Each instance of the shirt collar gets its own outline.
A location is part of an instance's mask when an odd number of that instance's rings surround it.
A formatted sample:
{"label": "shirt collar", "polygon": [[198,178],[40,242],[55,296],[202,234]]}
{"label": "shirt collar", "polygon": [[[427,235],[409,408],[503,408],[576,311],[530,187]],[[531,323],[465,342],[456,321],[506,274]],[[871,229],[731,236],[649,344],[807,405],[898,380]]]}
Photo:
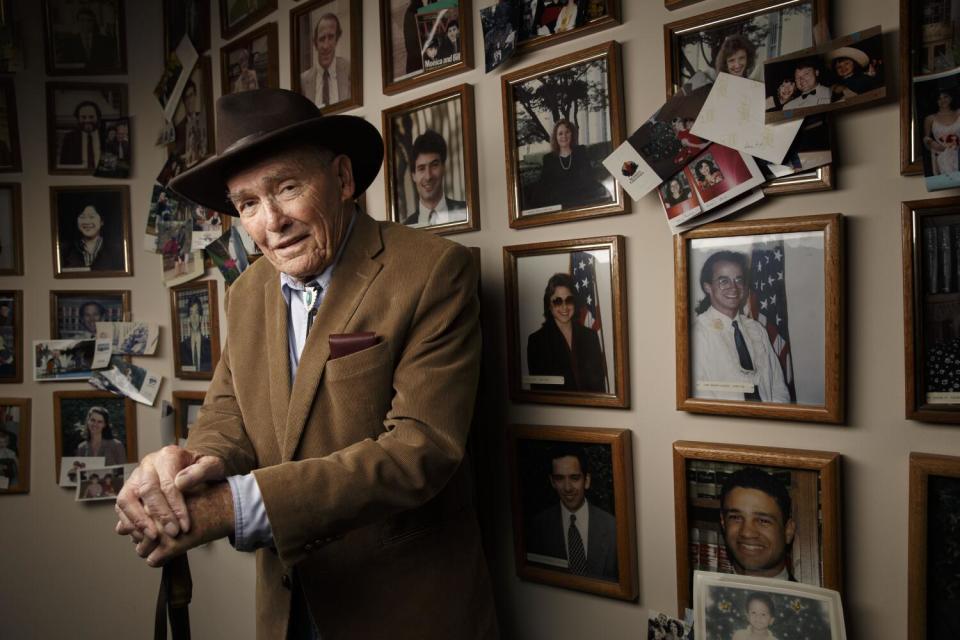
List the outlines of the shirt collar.
{"label": "shirt collar", "polygon": [[[315,282],[325,291],[332,277],[333,272],[340,260],[351,235],[356,217],[356,207],[354,207],[346,233],[338,249],[334,259],[321,274],[307,281],[307,283]],[[281,272],[280,276],[281,290],[285,292],[292,290],[303,291],[306,283],[302,283],[296,278],[288,274]]]}
{"label": "shirt collar", "polygon": [[708,310],[703,313],[704,319],[705,321],[709,321],[715,325],[719,322],[720,324],[719,328],[729,328],[734,320],[741,320],[743,314],[738,312],[737,317],[735,318],[731,318],[725,314],[722,313],[712,306],[710,306]]}
{"label": "shirt collar", "polygon": [[[442,196],[437,206],[432,208],[432,210],[439,214],[448,212],[447,201],[446,196]],[[428,213],[431,211],[431,207],[426,206],[422,200],[418,200],[418,205],[421,212]]]}
{"label": "shirt collar", "polygon": [[585,498],[581,506],[575,511],[570,511],[561,501],[561,509],[563,513],[563,519],[566,524],[569,521],[571,515],[576,515],[578,521],[582,521],[582,516],[588,512],[588,500]]}

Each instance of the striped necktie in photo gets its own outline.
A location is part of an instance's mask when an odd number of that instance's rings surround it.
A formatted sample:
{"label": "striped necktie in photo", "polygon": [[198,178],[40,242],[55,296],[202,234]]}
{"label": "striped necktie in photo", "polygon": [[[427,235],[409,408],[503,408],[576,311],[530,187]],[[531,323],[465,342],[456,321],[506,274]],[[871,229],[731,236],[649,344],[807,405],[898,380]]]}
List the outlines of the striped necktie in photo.
{"label": "striped necktie in photo", "polygon": [[571,513],[568,531],[568,563],[570,572],[576,575],[583,575],[586,570],[586,555],[582,538],[576,524],[576,516]]}

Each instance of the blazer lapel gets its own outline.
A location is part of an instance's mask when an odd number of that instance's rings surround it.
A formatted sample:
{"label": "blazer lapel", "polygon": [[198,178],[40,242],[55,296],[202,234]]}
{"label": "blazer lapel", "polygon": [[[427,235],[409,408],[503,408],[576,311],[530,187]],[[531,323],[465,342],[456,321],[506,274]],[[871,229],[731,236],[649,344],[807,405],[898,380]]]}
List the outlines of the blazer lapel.
{"label": "blazer lapel", "polygon": [[266,329],[267,357],[269,377],[269,394],[271,405],[271,411],[279,449],[282,449],[286,427],[286,419],[289,409],[289,402],[291,393],[287,307],[282,294],[278,275],[264,284],[264,306],[266,310]]}
{"label": "blazer lapel", "polygon": [[329,356],[329,334],[343,332],[382,266],[372,258],[382,250],[382,241],[378,224],[358,209],[351,234],[314,321],[305,345],[291,393],[281,451],[283,461],[292,460],[299,442],[307,419],[316,399],[317,389]]}

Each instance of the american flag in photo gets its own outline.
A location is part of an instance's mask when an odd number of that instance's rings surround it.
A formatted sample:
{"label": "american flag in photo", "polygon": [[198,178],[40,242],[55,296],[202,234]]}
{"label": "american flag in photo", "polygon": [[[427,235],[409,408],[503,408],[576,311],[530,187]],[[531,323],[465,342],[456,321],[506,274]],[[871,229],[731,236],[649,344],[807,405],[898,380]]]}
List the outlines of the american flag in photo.
{"label": "american flag in photo", "polygon": [[602,334],[602,329],[596,279],[595,257],[588,252],[577,251],[571,253],[571,264],[570,271],[576,287],[576,292],[581,302],[578,320],[583,326]]}
{"label": "american flag in photo", "polygon": [[784,375],[784,379],[792,401],[796,401],[796,394],[788,326],[788,316],[785,283],[785,258],[783,241],[758,245],[753,248],[751,259],[751,277],[748,315],[763,325],[766,329],[772,346],[779,359]]}

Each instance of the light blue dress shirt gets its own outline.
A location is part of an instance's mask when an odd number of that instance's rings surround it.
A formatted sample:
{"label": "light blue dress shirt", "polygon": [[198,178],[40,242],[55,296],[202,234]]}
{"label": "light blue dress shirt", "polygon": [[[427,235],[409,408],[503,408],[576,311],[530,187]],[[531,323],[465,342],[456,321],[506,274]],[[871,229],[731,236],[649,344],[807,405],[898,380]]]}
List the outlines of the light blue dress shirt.
{"label": "light blue dress shirt", "polygon": [[[227,478],[233,496],[235,523],[234,547],[241,551],[250,551],[273,544],[272,528],[268,518],[259,487],[253,474],[231,476]],[[280,273],[281,291],[287,306],[289,358],[291,382],[295,379],[301,354],[304,348],[307,334],[309,309],[304,300],[305,288],[303,283],[285,273]],[[334,270],[340,260],[353,228],[356,212],[351,217],[347,231],[333,262],[317,277],[311,281],[320,286],[317,305],[322,304]]]}

